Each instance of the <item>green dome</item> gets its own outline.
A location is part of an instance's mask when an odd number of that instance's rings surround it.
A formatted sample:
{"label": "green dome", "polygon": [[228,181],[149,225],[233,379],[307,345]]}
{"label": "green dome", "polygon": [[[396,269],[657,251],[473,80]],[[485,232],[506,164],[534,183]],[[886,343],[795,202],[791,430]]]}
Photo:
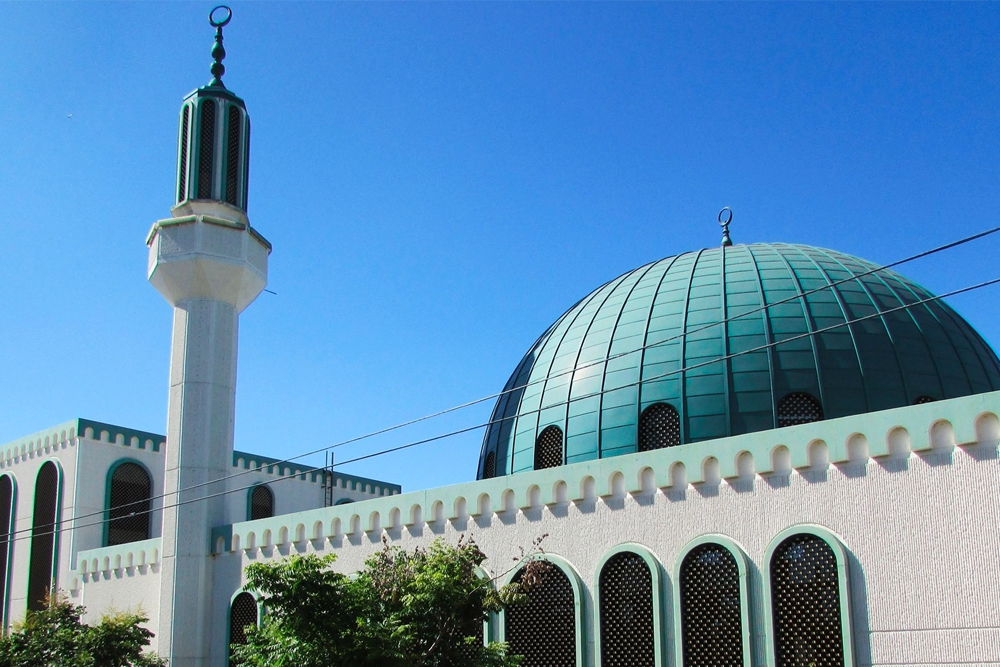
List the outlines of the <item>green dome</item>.
{"label": "green dome", "polygon": [[[751,244],[689,252],[640,267],[605,284],[573,306],[536,341],[513,372],[497,402],[482,448],[477,477],[484,478],[684,443],[688,443],[1000,389],[1000,360],[966,320],[940,300],[899,309],[932,296],[927,290],[892,271],[842,253],[806,246],[779,244]],[[847,320],[865,319],[842,327]]]}

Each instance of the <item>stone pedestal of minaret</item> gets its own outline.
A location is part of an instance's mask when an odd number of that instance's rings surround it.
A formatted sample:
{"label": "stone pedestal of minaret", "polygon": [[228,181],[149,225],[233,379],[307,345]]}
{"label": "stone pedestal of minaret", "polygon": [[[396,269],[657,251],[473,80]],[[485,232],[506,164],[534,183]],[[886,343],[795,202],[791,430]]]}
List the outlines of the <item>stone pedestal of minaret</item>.
{"label": "stone pedestal of minaret", "polygon": [[149,247],[149,280],[174,308],[170,366],[160,583],[159,626],[156,630],[158,652],[173,667],[202,667],[225,664],[225,632],[218,629],[219,608],[227,609],[229,601],[212,599],[211,529],[234,521],[226,514],[226,497],[212,495],[227,491],[225,479],[232,472],[239,315],[266,287],[269,243],[251,227],[246,213],[249,140],[249,121],[244,102],[222,85],[222,28],[229,20],[215,21],[216,9],[210,19],[217,29],[211,83],[190,93],[181,107],[174,217],[156,222],[146,239]]}

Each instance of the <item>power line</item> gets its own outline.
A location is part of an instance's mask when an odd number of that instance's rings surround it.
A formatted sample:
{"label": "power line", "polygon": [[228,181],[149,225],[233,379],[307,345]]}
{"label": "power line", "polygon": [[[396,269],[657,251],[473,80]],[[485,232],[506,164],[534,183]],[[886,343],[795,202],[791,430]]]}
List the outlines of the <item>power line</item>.
{"label": "power line", "polygon": [[[279,467],[305,457],[325,452],[391,432],[454,412],[563,376],[645,350],[667,345],[681,339],[784,304],[800,300],[812,294],[920,259],[987,237],[1000,231],[1000,225],[962,238],[856,274],[829,282],[824,285],[792,295],[769,304],[687,330],[663,340],[643,345],[635,349],[617,353],[558,372],[541,377],[527,383],[400,423],[292,456],[278,461],[266,463],[218,478],[154,496],[150,500],[162,499],[195,489],[216,484],[245,475],[260,472],[269,467]],[[963,292],[959,290],[914,304],[924,303]],[[97,511],[82,515],[78,518],[103,515],[105,511]],[[695,367],[731,358],[723,357],[716,360],[708,360]],[[873,317],[893,312],[897,309],[876,312]],[[616,390],[639,384],[634,383],[615,388]],[[304,474],[309,474],[321,469],[313,468]],[[660,378],[646,378],[645,383]],[[814,331],[803,335],[813,335],[820,332]],[[521,414],[530,414],[537,411],[529,411]],[[687,369],[681,369],[674,372],[682,372]],[[296,475],[303,474],[301,470]]]}
{"label": "power line", "polygon": [[[611,389],[604,389],[573,399],[578,400],[602,395],[607,392],[662,379],[698,368],[767,349],[797,340],[911,308],[942,299],[973,291],[1000,283],[1000,277],[938,295],[933,295],[914,302],[831,325],[820,329],[715,358]],[[345,465],[426,444],[483,428],[528,414],[540,412],[542,408],[533,410],[471,426],[363,455],[344,461],[338,465]],[[258,484],[247,485],[173,503],[151,511],[160,511],[248,490]],[[56,527],[92,516],[105,514],[107,511],[86,514],[44,525],[40,528]],[[8,534],[10,539],[0,539],[0,544],[27,539],[29,535],[17,536],[26,533],[33,533],[36,528],[26,528]],[[108,523],[112,518],[103,518],[99,521],[68,527],[73,530]],[[277,477],[271,483],[297,478],[303,471]],[[228,479],[221,479],[187,487],[177,492],[185,491]],[[116,506],[117,509],[147,502],[143,500]],[[308,474],[326,469],[313,467],[303,474]],[[316,451],[327,451],[338,445],[334,445]],[[560,405],[570,403],[568,399],[555,404]],[[158,498],[163,498],[168,494],[163,494]]]}

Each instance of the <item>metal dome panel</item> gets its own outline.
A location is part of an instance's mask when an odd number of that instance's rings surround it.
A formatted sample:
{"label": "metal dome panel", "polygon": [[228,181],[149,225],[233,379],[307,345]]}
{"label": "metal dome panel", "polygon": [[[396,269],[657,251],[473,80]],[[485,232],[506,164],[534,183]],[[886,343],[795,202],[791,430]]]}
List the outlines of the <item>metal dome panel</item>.
{"label": "metal dome panel", "polygon": [[564,433],[563,464],[637,451],[639,417],[650,404],[667,403],[679,412],[682,444],[774,428],[781,422],[778,404],[793,393],[814,398],[823,417],[833,418],[1000,389],[1000,360],[973,328],[947,305],[937,300],[900,310],[932,296],[928,291],[896,273],[850,255],[807,246],[779,244],[754,244],[708,249],[675,256],[636,269],[605,284],[573,306],[538,339],[518,365],[497,402],[484,441],[478,470],[482,478],[487,455],[494,453],[496,475],[533,469],[535,440],[547,426],[556,426]]}

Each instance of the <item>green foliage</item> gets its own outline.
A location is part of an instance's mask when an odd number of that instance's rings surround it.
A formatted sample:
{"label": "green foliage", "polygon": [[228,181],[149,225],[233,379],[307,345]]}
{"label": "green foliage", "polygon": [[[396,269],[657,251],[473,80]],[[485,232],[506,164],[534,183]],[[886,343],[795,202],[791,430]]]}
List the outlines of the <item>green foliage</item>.
{"label": "green foliage", "polygon": [[363,570],[351,578],[329,569],[336,556],[296,556],[276,562],[251,564],[246,570],[248,586],[261,594],[267,611],[262,628],[248,628],[246,645],[233,645],[233,664],[253,667],[516,667],[521,659],[508,655],[505,643],[483,644],[483,623],[490,613],[523,599],[525,592],[517,584],[494,591],[491,581],[480,576],[478,566],[486,559],[473,540],[460,540],[456,547],[437,540],[427,548],[410,552],[385,545],[382,551],[368,559]]}
{"label": "green foliage", "polygon": [[23,622],[15,626],[9,635],[0,638],[0,667],[165,667],[166,663],[154,654],[143,652],[154,634],[140,625],[149,619],[140,613],[120,613],[104,616],[98,625],[91,626],[81,622],[85,607],[72,604],[63,598],[54,596],[42,611],[28,611]]}

